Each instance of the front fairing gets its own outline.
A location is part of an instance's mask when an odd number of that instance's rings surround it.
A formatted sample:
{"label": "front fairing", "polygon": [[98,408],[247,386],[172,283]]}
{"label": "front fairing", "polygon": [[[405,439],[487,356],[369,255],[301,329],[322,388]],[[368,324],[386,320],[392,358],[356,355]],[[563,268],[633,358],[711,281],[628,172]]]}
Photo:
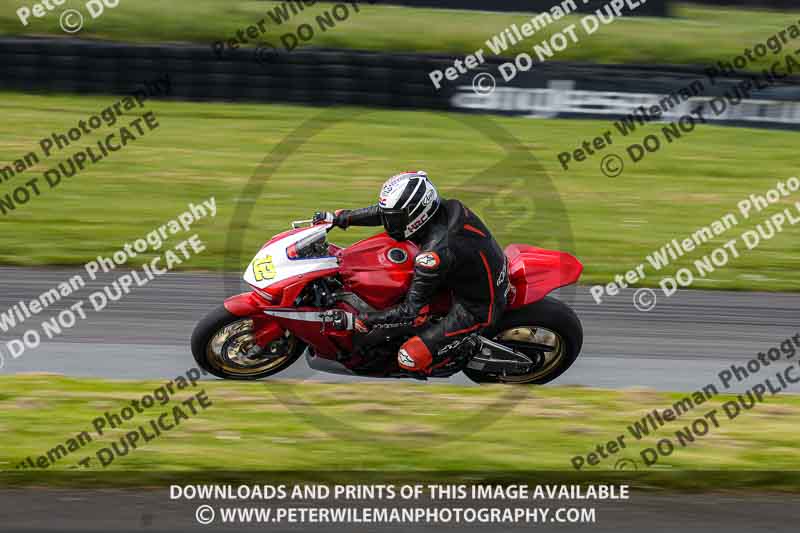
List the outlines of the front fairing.
{"label": "front fairing", "polygon": [[338,268],[338,258],[327,253],[318,257],[294,258],[290,257],[288,251],[292,246],[324,239],[328,229],[328,225],[317,225],[295,232],[291,232],[272,240],[260,249],[248,266],[243,277],[247,283],[257,289],[263,290],[287,280],[313,272]]}

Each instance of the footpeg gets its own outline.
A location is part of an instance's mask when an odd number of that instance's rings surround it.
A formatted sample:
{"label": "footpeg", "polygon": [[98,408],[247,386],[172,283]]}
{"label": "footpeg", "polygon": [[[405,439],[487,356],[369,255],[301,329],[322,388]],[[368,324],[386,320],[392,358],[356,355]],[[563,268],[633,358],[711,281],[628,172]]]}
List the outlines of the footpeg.
{"label": "footpeg", "polygon": [[506,369],[504,370],[527,368],[538,364],[541,359],[537,357],[535,361],[527,355],[482,336],[478,336],[480,346],[475,356],[471,358],[467,366],[468,368],[485,371],[488,369]]}

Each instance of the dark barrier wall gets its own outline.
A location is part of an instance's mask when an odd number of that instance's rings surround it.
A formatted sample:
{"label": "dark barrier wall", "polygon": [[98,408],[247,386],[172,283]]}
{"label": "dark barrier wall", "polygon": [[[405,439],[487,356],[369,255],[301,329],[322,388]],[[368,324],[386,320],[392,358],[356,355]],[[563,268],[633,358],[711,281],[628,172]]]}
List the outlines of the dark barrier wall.
{"label": "dark barrier wall", "polygon": [[440,59],[406,55],[388,55],[347,51],[297,51],[261,57],[252,49],[242,49],[218,58],[209,46],[133,45],[119,43],[61,39],[0,39],[0,88],[27,91],[46,91],[123,94],[132,92],[138,84],[169,74],[171,82],[171,95],[177,98],[239,101],[284,102],[304,104],[346,104],[400,107],[447,108],[448,102],[433,87],[423,70],[443,66],[445,62]]}
{"label": "dark barrier wall", "polygon": [[[540,12],[548,11],[555,5],[561,5],[564,0],[391,0],[381,1],[376,2],[417,7],[460,9],[469,9],[487,11]],[[630,14],[640,16],[666,16],[668,12],[668,4],[670,0],[630,0],[631,4],[641,3]],[[573,0],[575,8],[569,7],[570,10],[580,12],[592,12],[606,4],[610,0],[590,0],[586,3],[582,0]]]}
{"label": "dark barrier wall", "polygon": [[[690,101],[675,99],[665,118],[672,121],[702,102],[731,90],[742,79],[721,77],[711,84],[702,68],[544,63],[504,84],[496,69],[500,58],[490,58],[482,75],[494,72],[498,85],[490,95],[476,95],[473,85],[474,72],[436,91],[428,76],[431,70],[452,66],[452,57],[371,53],[337,50],[284,53],[258,63],[255,50],[241,50],[217,59],[210,46],[135,45],[74,40],[0,39],[0,89],[27,91],[129,94],[146,83],[169,76],[171,98],[321,105],[348,104],[410,109],[417,108],[518,115],[533,118],[612,118],[626,116],[641,106],[655,105],[667,95],[678,93],[700,79],[702,91],[694,84]],[[755,90],[739,105],[732,106],[723,114],[712,119],[727,123],[754,126],[800,128],[800,85],[794,77]],[[787,63],[781,63],[782,74],[793,73]],[[787,54],[795,54],[794,48],[786,48]]]}

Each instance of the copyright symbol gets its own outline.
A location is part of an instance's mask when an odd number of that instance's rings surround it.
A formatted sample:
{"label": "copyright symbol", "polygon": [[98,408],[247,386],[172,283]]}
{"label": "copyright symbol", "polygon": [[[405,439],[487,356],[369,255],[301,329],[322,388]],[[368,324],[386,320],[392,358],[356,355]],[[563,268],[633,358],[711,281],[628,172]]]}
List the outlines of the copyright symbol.
{"label": "copyright symbol", "polygon": [[496,81],[493,75],[487,72],[483,72],[476,75],[473,79],[472,87],[476,95],[483,96],[487,96],[494,92],[496,85]]}
{"label": "copyright symbol", "polygon": [[614,466],[614,470],[634,470],[634,471],[638,470],[638,465],[636,461],[632,459],[623,458],[617,461]]}
{"label": "copyright symbol", "polygon": [[612,154],[605,156],[601,162],[600,168],[604,175],[608,177],[616,177],[620,175],[624,168],[624,163],[621,157],[615,154]]}
{"label": "copyright symbol", "polygon": [[260,43],[255,50],[255,56],[256,62],[263,66],[267,64],[272,62],[273,58],[277,55],[277,49],[269,43]]}
{"label": "copyright symbol", "polygon": [[655,308],[657,303],[657,297],[656,292],[648,288],[640,288],[634,293],[633,300],[633,304],[636,309],[641,312],[648,312]]}
{"label": "copyright symbol", "polygon": [[83,18],[80,12],[74,9],[67,9],[61,14],[59,22],[62,30],[66,33],[75,33],[81,30],[83,26]]}
{"label": "copyright symbol", "polygon": [[209,505],[200,505],[196,510],[195,516],[198,523],[202,525],[207,525],[213,522],[215,515],[214,509]]}

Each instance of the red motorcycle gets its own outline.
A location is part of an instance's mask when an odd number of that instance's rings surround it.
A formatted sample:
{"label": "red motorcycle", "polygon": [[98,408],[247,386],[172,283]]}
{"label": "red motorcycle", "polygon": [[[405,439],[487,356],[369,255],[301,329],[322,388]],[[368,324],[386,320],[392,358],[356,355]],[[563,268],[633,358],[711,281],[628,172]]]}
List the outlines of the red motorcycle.
{"label": "red motorcycle", "polygon": [[[310,225],[310,221],[296,221],[291,230],[278,234],[263,246],[248,267],[243,277],[254,291],[231,297],[201,320],[192,335],[191,348],[198,365],[221,378],[253,380],[273,375],[291,366],[305,351],[309,367],[322,371],[374,377],[418,377],[398,367],[396,354],[401,344],[414,334],[390,338],[379,332],[362,335],[352,327],[357,313],[386,308],[400,302],[410,285],[418,248],[410,241],[397,242],[383,232],[343,249],[326,241],[331,224]],[[513,243],[504,250],[509,262],[510,289],[507,308],[495,327],[472,339],[467,350],[434,371],[430,377],[448,377],[461,371],[476,382],[542,384],[557,378],[576,360],[583,342],[582,326],[576,314],[566,304],[547,295],[557,288],[577,282],[584,266],[570,254]],[[447,314],[451,295],[443,291],[431,305],[432,320]]]}

